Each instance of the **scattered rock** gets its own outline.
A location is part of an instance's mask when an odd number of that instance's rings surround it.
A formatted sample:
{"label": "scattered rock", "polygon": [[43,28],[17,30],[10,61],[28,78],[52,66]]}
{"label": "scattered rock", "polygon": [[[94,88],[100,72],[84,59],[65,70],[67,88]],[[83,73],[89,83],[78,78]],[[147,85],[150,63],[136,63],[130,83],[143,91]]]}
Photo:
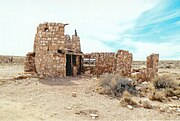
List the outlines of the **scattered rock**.
{"label": "scattered rock", "polygon": [[72,97],[77,97],[77,96],[76,92],[72,92]]}
{"label": "scattered rock", "polygon": [[67,110],[71,110],[73,108],[71,107],[66,107]]}
{"label": "scattered rock", "polygon": [[180,99],[176,96],[171,97],[172,100],[176,100]]}
{"label": "scattered rock", "polygon": [[94,119],[98,117],[98,115],[96,114],[90,114],[91,118]]}
{"label": "scattered rock", "polygon": [[145,81],[145,82],[140,83],[143,85],[148,85],[148,82]]}
{"label": "scattered rock", "polygon": [[44,76],[43,75],[39,75],[38,78],[40,79],[44,79]]}
{"label": "scattered rock", "polygon": [[127,105],[127,108],[131,110],[133,110],[133,106],[129,105]]}
{"label": "scattered rock", "polygon": [[148,99],[144,99],[139,102],[143,105],[141,106],[148,109],[152,109],[152,105],[151,105],[149,100]]}
{"label": "scattered rock", "polygon": [[165,112],[166,110],[167,109],[163,106],[161,107],[160,107],[159,111],[161,112]]}
{"label": "scattered rock", "polygon": [[25,75],[17,75],[17,76],[13,78],[17,80],[25,79],[29,78],[29,76]]}
{"label": "scattered rock", "polygon": [[99,116],[97,115],[98,111],[97,110],[93,110],[89,109],[87,110],[83,110],[77,111],[74,113],[80,115],[81,114],[85,115],[89,115],[94,118],[97,118]]}

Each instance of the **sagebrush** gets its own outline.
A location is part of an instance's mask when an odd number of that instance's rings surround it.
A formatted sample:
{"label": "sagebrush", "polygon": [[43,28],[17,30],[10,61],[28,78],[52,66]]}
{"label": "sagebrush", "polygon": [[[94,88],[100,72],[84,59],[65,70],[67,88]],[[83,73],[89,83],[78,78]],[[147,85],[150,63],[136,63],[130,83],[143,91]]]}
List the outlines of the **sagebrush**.
{"label": "sagebrush", "polygon": [[99,82],[97,86],[96,91],[101,94],[105,94],[117,97],[121,97],[123,92],[126,91],[127,91],[132,94],[136,94],[137,91],[136,91],[135,87],[134,82],[133,80],[128,78],[122,77],[120,75],[106,74],[107,75],[103,75],[102,78],[101,76]]}

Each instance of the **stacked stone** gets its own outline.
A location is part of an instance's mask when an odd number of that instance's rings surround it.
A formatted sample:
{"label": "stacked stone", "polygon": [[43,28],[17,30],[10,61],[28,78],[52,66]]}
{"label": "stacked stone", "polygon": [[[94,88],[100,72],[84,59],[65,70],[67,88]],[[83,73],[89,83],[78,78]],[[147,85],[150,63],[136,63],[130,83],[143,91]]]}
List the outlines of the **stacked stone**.
{"label": "stacked stone", "polygon": [[72,46],[72,50],[76,52],[81,52],[80,40],[79,36],[75,35],[72,35],[72,41],[73,45]]}
{"label": "stacked stone", "polygon": [[27,74],[35,74],[36,73],[35,62],[35,53],[33,52],[28,52],[30,53],[26,54],[26,56],[24,64],[24,72]]}
{"label": "stacked stone", "polygon": [[157,76],[158,72],[158,66],[159,58],[159,54],[151,54],[151,55],[147,57],[146,65],[147,63],[146,74],[147,78],[151,79]]}
{"label": "stacked stone", "polygon": [[116,68],[116,73],[118,73],[123,76],[131,76],[131,72],[132,62],[133,57],[131,52],[130,54],[129,51],[122,50],[118,50],[116,57],[117,61]]}
{"label": "stacked stone", "polygon": [[103,74],[104,73],[113,73],[114,69],[115,64],[114,66],[115,58],[114,59],[115,53],[99,53],[99,55],[96,60],[96,74],[99,75]]}
{"label": "stacked stone", "polygon": [[100,53],[96,52],[92,53],[91,54],[91,58],[96,59],[100,56]]}
{"label": "stacked stone", "polygon": [[36,52],[37,46],[41,45],[43,47],[41,48],[40,49],[44,48],[42,49],[44,50],[48,50],[47,46],[48,47],[49,45],[49,49],[54,50],[60,49],[64,49],[65,40],[64,31],[64,27],[65,25],[61,23],[46,23],[42,24],[38,24],[40,25],[37,27],[37,32],[35,37],[34,46],[34,52]]}
{"label": "stacked stone", "polygon": [[72,45],[73,47],[72,39],[71,41],[70,35],[65,35],[65,48],[68,50],[72,50]]}
{"label": "stacked stone", "polygon": [[45,24],[40,24],[37,28],[37,32],[34,43],[34,50],[36,54],[35,61],[36,69],[38,74],[46,76],[57,76],[62,77],[66,75],[65,73],[66,59],[65,55],[63,52],[63,51],[65,48],[65,44],[64,27],[65,25],[61,23],[43,23]]}

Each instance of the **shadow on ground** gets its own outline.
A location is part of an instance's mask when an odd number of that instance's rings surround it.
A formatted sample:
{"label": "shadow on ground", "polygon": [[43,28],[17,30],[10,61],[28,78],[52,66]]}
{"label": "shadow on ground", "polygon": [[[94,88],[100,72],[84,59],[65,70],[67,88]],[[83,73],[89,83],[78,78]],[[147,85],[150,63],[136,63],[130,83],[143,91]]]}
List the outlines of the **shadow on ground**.
{"label": "shadow on ground", "polygon": [[78,85],[74,82],[77,81],[81,78],[77,77],[72,77],[58,78],[59,77],[55,78],[52,78],[48,77],[50,78],[39,79],[39,82],[42,84],[52,86],[69,86]]}

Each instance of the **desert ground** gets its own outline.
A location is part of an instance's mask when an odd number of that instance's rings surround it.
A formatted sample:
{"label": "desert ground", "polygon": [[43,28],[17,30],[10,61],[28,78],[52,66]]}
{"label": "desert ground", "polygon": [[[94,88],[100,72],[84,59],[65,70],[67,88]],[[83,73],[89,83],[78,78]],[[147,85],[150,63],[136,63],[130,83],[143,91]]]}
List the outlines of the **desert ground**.
{"label": "desert ground", "polygon": [[[0,120],[3,121],[45,121],[61,121],[59,120],[68,121],[78,121],[93,120],[104,121],[127,120],[180,120],[180,108],[176,111],[161,111],[157,109],[148,109],[141,107],[133,108],[132,110],[126,107],[121,107],[119,104],[119,99],[115,98],[105,95],[101,95],[95,92],[95,88],[99,78],[93,77],[80,76],[78,77],[67,77],[63,79],[61,78],[46,78],[40,79],[34,76],[30,76],[30,78],[24,79],[15,79],[16,76],[23,74],[24,67],[23,63],[13,63],[1,63],[0,66]],[[168,73],[174,75],[180,82],[180,61],[164,61],[159,64],[159,74]],[[155,101],[151,101],[151,104],[155,106],[168,105],[180,105],[180,100],[178,99],[162,103]],[[143,67],[146,63],[137,61],[133,63],[133,68],[139,67]],[[141,100],[142,98],[138,97],[134,97],[135,100]],[[96,114],[98,117],[93,118],[92,114]]]}

